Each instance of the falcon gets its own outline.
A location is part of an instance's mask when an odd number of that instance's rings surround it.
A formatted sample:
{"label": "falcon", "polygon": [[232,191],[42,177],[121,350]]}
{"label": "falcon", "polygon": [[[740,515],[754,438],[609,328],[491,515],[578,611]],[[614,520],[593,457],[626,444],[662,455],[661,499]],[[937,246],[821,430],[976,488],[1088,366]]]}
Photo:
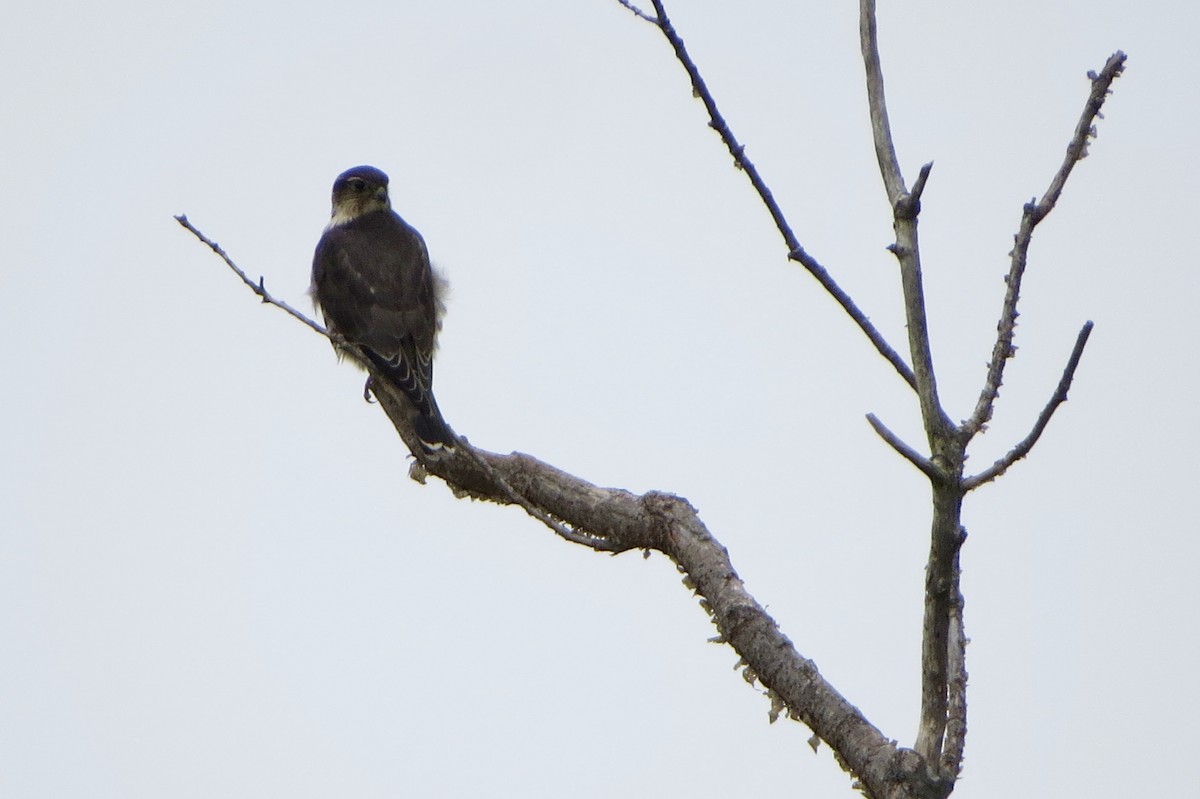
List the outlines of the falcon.
{"label": "falcon", "polygon": [[317,246],[313,260],[311,294],[329,329],[345,342],[334,347],[364,369],[371,365],[401,392],[411,405],[413,429],[427,455],[453,451],[456,439],[442,417],[432,393],[432,362],[444,307],[445,282],[433,269],[422,236],[392,209],[388,193],[388,175],[372,166],[357,166],[339,174],[332,188],[332,217]]}

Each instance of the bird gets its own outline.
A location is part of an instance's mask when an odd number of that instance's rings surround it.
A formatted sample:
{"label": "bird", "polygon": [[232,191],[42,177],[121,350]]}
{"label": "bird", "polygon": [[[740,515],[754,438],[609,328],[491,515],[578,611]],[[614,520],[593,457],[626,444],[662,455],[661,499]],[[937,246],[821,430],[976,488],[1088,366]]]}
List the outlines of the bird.
{"label": "bird", "polygon": [[[443,311],[447,282],[433,267],[422,235],[393,210],[388,192],[389,176],[373,166],[355,166],[338,175],[332,187],[332,214],[314,252],[310,293],[331,334],[335,334],[334,348],[363,369],[373,366],[409,401],[413,429],[426,455],[433,456],[454,451],[457,438],[445,422],[432,393],[433,359]],[[368,378],[365,394],[371,390],[372,378]]]}

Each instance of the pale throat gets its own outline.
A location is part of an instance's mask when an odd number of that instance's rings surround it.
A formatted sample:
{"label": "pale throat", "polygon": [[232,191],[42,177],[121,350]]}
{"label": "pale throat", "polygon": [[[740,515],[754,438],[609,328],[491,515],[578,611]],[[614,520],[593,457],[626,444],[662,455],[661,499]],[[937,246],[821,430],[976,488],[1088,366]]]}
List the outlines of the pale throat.
{"label": "pale throat", "polygon": [[370,196],[366,198],[345,198],[334,203],[330,220],[327,229],[346,224],[366,214],[378,211],[391,209],[390,203],[387,197]]}

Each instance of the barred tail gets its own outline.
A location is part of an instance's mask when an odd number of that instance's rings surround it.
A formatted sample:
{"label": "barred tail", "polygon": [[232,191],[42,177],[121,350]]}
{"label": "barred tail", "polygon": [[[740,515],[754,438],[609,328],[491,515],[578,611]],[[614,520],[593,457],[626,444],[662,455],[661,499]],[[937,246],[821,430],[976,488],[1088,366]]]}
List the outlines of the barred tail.
{"label": "barred tail", "polygon": [[414,371],[401,358],[398,363],[385,360],[368,348],[363,349],[374,364],[409,401],[413,409],[412,421],[414,430],[424,450],[431,455],[454,452],[457,438],[443,418],[431,391],[420,384]]}

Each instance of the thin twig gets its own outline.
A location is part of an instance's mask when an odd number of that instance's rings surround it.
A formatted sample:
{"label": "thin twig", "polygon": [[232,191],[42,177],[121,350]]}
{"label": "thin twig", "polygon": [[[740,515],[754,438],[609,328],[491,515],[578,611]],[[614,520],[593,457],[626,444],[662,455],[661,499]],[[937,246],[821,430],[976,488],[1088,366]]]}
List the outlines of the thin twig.
{"label": "thin twig", "polygon": [[272,305],[286,312],[326,338],[334,342],[334,337],[321,325],[297,310],[285,302],[276,298],[265,289],[264,280],[261,276],[257,282],[250,279],[246,273],[236,264],[218,244],[206,237],[203,233],[193,226],[183,213],[174,217],[181,225],[216,253],[237,276],[253,291],[261,298],[263,303]]}
{"label": "thin twig", "polygon": [[654,0],[657,17],[656,24],[674,49],[677,58],[689,76],[693,89],[693,94],[703,102],[710,118],[709,126],[718,133],[729,151],[737,168],[744,171],[769,212],[788,248],[789,253],[804,251],[768,186],[753,163],[745,154],[745,146],[739,142],[719,110],[712,94],[687,50],[683,41],[670,21],[661,0]]}
{"label": "thin twig", "polygon": [[1109,58],[1099,74],[1090,71],[1088,76],[1092,82],[1091,91],[1061,166],[1038,205],[1039,219],[1049,213],[1055,205],[1074,166],[1088,155],[1088,143],[1097,133],[1094,123],[1097,118],[1103,118],[1101,111],[1110,92],[1111,84],[1123,72],[1126,55],[1118,50]]}
{"label": "thin twig", "polygon": [[835,300],[860,328],[874,346],[879,354],[887,360],[905,383],[915,390],[918,384],[912,369],[889,343],[850,297],[835,281],[818,261],[802,249],[798,248],[789,253],[789,259],[800,263]]}
{"label": "thin twig", "polygon": [[942,480],[946,477],[940,473],[931,461],[901,439],[877,418],[872,412],[866,415],[868,421],[877,434],[897,452],[915,466],[932,480]]}
{"label": "thin twig", "polygon": [[[912,370],[823,266],[803,248],[766,183],[721,114],[712,95],[679,35],[667,16],[662,0],[653,0],[656,18],[639,12],[639,17],[652,23],[659,28],[672,47],[679,61],[689,76],[695,96],[701,99],[710,117],[710,127],[718,133],[733,158],[735,165],[745,173],[770,214],[788,249],[788,258],[802,265],[848,314],[877,350],[910,387],[916,388],[916,380]],[[623,6],[638,13],[626,0],[616,0]]]}
{"label": "thin twig", "polygon": [[1057,408],[1068,399],[1068,393],[1084,349],[1094,324],[1089,320],[1081,329],[1070,357],[1053,395],[1041,412],[1030,433],[1009,452],[988,469],[974,476],[965,479],[962,484],[965,491],[970,491],[1000,476],[1017,461],[1025,457],[1040,437]]}
{"label": "thin twig", "polygon": [[630,0],[617,0],[618,3],[630,11],[636,16],[646,21],[656,25],[658,21],[652,16],[648,14],[630,2]]}
{"label": "thin twig", "polygon": [[1003,379],[1006,362],[1016,353],[1013,344],[1021,285],[1034,229],[1053,209],[1074,166],[1087,155],[1088,141],[1096,135],[1095,120],[1102,117],[1101,110],[1114,80],[1122,74],[1126,55],[1118,50],[1108,60],[1099,74],[1089,73],[1092,84],[1089,95],[1068,146],[1063,161],[1040,201],[1026,203],[1010,257],[1010,269],[1005,278],[1006,290],[995,342],[984,385],[972,415],[962,426],[961,434],[967,442],[990,421]]}

